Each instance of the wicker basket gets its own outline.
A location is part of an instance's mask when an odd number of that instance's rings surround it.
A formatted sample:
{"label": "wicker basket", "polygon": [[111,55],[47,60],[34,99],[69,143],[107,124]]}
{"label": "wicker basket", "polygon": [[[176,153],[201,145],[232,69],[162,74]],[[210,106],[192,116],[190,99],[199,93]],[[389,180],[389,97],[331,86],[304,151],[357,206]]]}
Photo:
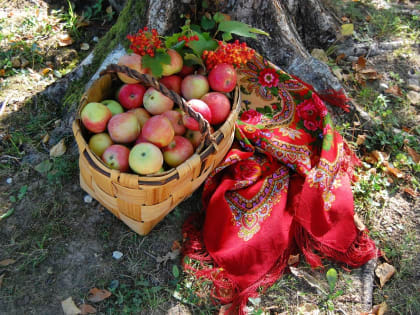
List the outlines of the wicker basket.
{"label": "wicker basket", "polygon": [[[82,97],[73,126],[73,131],[79,150],[80,184],[83,189],[134,231],[141,235],[145,235],[171,211],[176,206],[195,191],[225,156],[232,144],[234,136],[234,128],[240,107],[240,96],[239,89],[235,88],[232,105],[232,110],[227,120],[212,134],[208,122],[190,108],[180,96],[159,83],[156,79],[148,75],[139,73],[126,67],[112,64],[107,68]],[[114,96],[116,88],[121,83],[115,73],[122,72],[139,81],[146,86],[154,87],[173,100],[183,110],[198,121],[203,138],[202,143],[188,160],[177,167],[160,174],[143,176],[122,172],[108,168],[99,157],[90,150],[86,140],[89,133],[81,123],[80,114],[85,105],[90,102],[98,102]]]}

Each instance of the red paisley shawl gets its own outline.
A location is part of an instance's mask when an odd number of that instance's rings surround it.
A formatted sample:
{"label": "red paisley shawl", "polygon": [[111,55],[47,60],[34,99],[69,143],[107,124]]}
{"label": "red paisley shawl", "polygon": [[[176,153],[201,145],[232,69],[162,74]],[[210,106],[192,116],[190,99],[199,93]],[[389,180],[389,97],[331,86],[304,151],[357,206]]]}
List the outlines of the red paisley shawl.
{"label": "red paisley shawl", "polygon": [[353,200],[351,181],[353,166],[359,162],[341,137],[334,129],[330,116],[323,102],[310,86],[277,68],[257,55],[254,60],[238,71],[242,95],[242,112],[236,126],[236,141],[224,160],[212,173],[204,184],[203,199],[205,218],[202,226],[196,227],[193,223],[196,219],[189,219],[184,225],[184,237],[183,254],[198,262],[206,262],[197,268],[185,262],[184,268],[197,276],[214,282],[212,296],[222,303],[232,303],[231,313],[243,313],[248,297],[257,296],[257,290],[271,285],[280,277],[287,265],[287,261],[291,253],[301,252],[313,267],[321,266],[321,258],[329,258],[357,268],[379,254],[373,242],[368,237],[366,231],[359,231],[354,224]]}

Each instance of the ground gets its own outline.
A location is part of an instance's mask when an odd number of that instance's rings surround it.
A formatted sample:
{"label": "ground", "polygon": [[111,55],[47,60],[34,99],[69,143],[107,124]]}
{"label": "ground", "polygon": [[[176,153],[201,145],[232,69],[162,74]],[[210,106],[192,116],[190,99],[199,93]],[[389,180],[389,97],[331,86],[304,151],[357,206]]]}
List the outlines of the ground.
{"label": "ground", "polygon": [[[181,302],[193,313],[217,313],[219,308],[206,300],[206,286],[199,286],[182,273],[176,246],[182,240],[181,225],[189,214],[200,209],[200,190],[173,211],[146,236],[137,235],[94,200],[89,202],[79,185],[77,151],[64,105],[53,103],[42,93],[46,87],[60,80],[83,60],[115,21],[115,13],[109,9],[107,1],[76,1],[75,11],[70,10],[67,1],[0,0],[0,219],[0,314],[62,314],[62,302],[70,297],[79,306],[85,303],[93,305],[99,314],[162,314]],[[354,186],[356,210],[384,255],[378,263],[386,262],[395,267],[396,273],[382,288],[375,277],[373,304],[387,303],[389,314],[420,314],[419,257],[419,163],[415,151],[419,152],[419,80],[420,74],[418,1],[324,1],[332,7],[343,24],[354,24],[355,31],[352,36],[343,38],[329,47],[322,47],[328,63],[354,101],[369,117],[368,121],[348,121],[338,126],[364,163],[357,173],[359,180]],[[339,266],[327,264],[324,270],[311,271],[302,259],[296,272],[286,274],[258,300],[249,302],[256,314],[327,312],[351,314],[358,313],[362,307],[360,270],[348,271]],[[316,286],[326,285],[325,272],[334,266],[338,272],[337,296],[319,294]],[[88,300],[91,288],[105,289],[113,293],[110,297],[95,303]],[[66,145],[66,154],[50,158],[50,149],[63,138]],[[372,47],[378,43],[387,48],[377,53]],[[124,255],[118,260],[112,257],[116,250]],[[366,50],[361,52],[353,49],[355,43]],[[377,155],[380,151],[385,157],[384,161]],[[353,54],[347,52],[351,46]]]}

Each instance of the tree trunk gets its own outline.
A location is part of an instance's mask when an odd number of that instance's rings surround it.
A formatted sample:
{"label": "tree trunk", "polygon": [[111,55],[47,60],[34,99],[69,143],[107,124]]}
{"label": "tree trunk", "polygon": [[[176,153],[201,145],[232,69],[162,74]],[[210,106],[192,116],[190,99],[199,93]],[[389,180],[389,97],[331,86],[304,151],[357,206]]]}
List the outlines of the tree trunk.
{"label": "tree trunk", "polygon": [[[319,91],[330,89],[341,89],[340,84],[326,65],[310,55],[309,51],[315,48],[327,47],[335,41],[338,24],[331,13],[327,11],[320,0],[210,0],[208,6],[210,11],[227,13],[235,20],[244,22],[254,27],[259,28],[269,33],[271,37],[258,36],[258,40],[246,39],[247,43],[275,64],[311,84]],[[110,52],[110,48],[114,49],[118,47],[115,38],[119,38],[119,43],[123,43],[126,35],[135,32],[144,26],[157,29],[159,33],[165,35],[179,31],[179,27],[182,23],[181,14],[191,13],[193,17],[201,10],[200,5],[201,1],[187,0],[178,1],[174,0],[159,1],[133,0],[127,0],[115,27],[109,32],[113,35],[104,37],[104,45],[99,45],[101,49]],[[124,1],[111,1],[115,8],[121,8]]]}

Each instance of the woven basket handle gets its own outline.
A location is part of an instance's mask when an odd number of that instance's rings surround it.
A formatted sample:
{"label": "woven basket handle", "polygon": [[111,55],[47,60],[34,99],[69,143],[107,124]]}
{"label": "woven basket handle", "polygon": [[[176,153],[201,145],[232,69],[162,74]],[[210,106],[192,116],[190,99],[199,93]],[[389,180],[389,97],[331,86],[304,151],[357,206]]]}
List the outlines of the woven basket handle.
{"label": "woven basket handle", "polygon": [[158,82],[158,80],[152,76],[147,74],[143,74],[126,66],[114,64],[109,64],[107,68],[100,73],[101,76],[107,73],[116,73],[120,72],[125,74],[134,79],[139,81],[144,85],[152,87],[156,89],[179,105],[182,110],[190,116],[194,118],[199,124],[199,128],[201,133],[204,137],[204,142],[205,148],[211,144],[217,148],[217,143],[213,136],[211,135],[209,122],[203,118],[201,114],[194,111],[186,102],[182,97],[162,84]]}

